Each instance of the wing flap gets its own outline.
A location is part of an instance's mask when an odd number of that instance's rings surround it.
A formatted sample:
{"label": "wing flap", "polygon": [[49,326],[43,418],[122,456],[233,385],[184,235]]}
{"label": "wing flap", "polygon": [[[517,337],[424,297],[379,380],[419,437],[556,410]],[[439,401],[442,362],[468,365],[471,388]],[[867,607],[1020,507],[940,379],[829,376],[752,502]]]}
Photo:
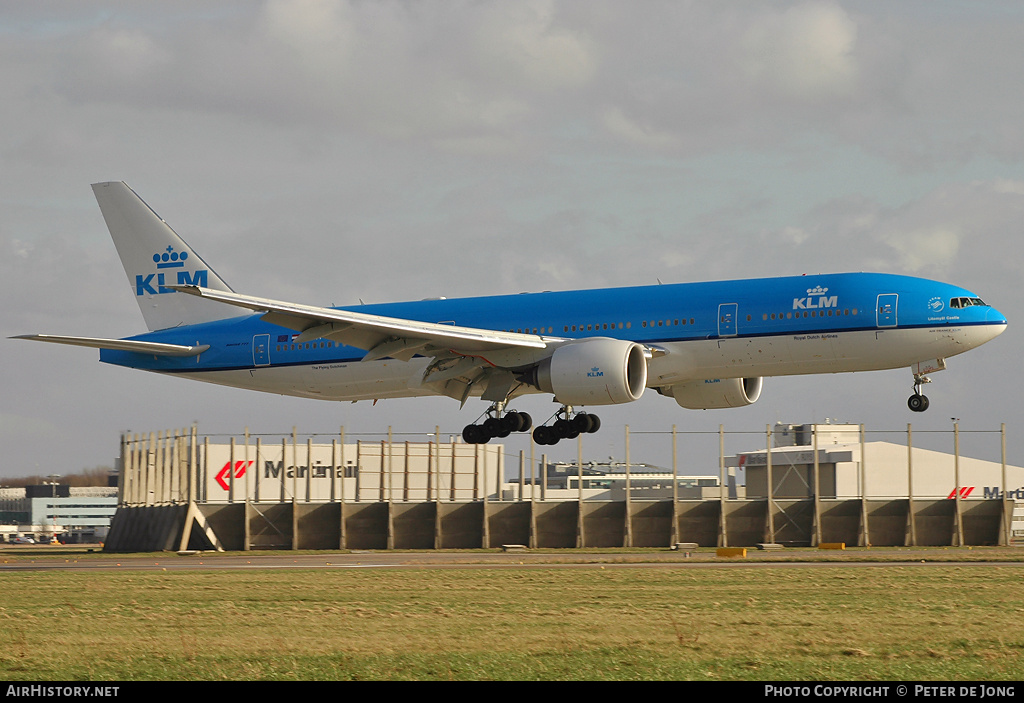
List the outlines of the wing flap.
{"label": "wing flap", "polygon": [[35,335],[21,335],[10,338],[15,339],[22,339],[102,349],[107,349],[132,352],[162,356],[183,357],[196,356],[209,349],[209,345],[201,345],[191,346],[152,342],[98,338],[37,334]]}

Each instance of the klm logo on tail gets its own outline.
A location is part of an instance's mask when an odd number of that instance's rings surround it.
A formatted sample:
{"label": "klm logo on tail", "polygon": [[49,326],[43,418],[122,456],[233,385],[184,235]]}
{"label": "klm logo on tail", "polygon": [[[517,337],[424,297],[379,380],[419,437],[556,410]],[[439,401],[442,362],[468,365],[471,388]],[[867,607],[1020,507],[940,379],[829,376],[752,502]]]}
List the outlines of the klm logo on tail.
{"label": "klm logo on tail", "polygon": [[[185,263],[189,257],[188,252],[177,252],[170,245],[164,253],[156,253],[152,257],[158,271],[147,275],[135,275],[136,296],[142,296],[147,294],[152,295],[176,292],[172,289],[165,287],[167,283],[165,269],[184,269]],[[193,272],[186,270],[178,270],[174,284],[179,285],[191,285],[208,287],[208,270],[201,269]]]}

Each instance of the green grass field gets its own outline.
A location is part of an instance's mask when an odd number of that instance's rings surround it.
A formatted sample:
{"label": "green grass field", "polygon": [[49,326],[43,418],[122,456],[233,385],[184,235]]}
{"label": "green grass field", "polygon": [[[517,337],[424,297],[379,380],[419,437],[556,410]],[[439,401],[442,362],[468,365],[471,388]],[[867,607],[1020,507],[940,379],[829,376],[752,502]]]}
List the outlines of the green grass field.
{"label": "green grass field", "polygon": [[11,572],[4,574],[0,608],[0,678],[8,680],[573,680],[686,679],[709,680],[1019,680],[1024,667],[1024,585],[1020,566],[926,566],[668,569],[660,568],[378,569],[125,572]]}

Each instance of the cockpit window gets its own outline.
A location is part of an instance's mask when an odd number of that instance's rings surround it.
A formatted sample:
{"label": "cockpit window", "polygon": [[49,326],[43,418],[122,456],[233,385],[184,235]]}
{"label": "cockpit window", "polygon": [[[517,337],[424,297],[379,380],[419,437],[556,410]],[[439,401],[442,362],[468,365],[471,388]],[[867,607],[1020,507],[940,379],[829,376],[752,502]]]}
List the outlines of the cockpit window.
{"label": "cockpit window", "polygon": [[964,308],[972,306],[988,306],[981,298],[961,297],[956,298],[952,298],[950,302],[950,308]]}

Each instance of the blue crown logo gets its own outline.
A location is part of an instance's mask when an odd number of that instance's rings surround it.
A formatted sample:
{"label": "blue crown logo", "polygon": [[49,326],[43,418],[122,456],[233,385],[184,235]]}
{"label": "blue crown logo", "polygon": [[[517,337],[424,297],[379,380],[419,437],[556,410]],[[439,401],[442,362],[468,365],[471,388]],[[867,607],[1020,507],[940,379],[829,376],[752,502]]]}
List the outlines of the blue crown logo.
{"label": "blue crown logo", "polygon": [[161,253],[157,253],[152,256],[153,260],[157,265],[157,269],[178,268],[184,267],[184,263],[188,258],[189,254],[186,252],[175,252],[172,246],[168,246],[165,252]]}

